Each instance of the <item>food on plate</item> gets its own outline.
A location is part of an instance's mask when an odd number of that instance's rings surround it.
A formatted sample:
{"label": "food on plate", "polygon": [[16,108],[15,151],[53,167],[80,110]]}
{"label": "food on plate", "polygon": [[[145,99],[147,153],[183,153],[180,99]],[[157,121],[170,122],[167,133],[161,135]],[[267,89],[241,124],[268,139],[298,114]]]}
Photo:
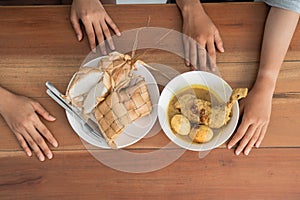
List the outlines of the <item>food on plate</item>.
{"label": "food on plate", "polygon": [[124,129],[127,125],[131,123],[137,119],[146,115],[150,114],[152,107],[151,101],[147,89],[144,79],[138,82],[138,83],[131,87],[127,87],[119,92],[114,92],[114,91],[110,94],[96,107],[95,116],[98,122],[100,130],[104,132],[107,137],[109,142],[112,142]]}
{"label": "food on plate", "polygon": [[67,89],[66,93],[65,98],[69,100],[71,104],[78,107],[82,107],[83,105],[83,100],[85,95],[102,79],[102,75],[103,73],[96,68],[88,67],[83,67],[85,68],[80,68],[80,70],[74,74]]}
{"label": "food on plate", "polygon": [[152,105],[147,86],[144,77],[134,75],[132,70],[137,70],[137,63],[150,68],[147,64],[139,60],[136,60],[130,56],[116,52],[112,52],[107,56],[101,58],[97,67],[90,67],[86,66],[81,68],[78,72],[74,74],[67,90],[65,97],[71,104],[81,110],[82,114],[87,118],[94,119],[97,123],[99,128],[104,134],[105,139],[111,147],[115,147],[114,139],[130,124],[134,121],[142,117],[151,113],[152,109]]}
{"label": "food on plate", "polygon": [[205,125],[195,125],[191,130],[189,134],[190,139],[194,142],[199,143],[203,143],[207,142],[211,140],[213,136],[213,132],[212,129]]}
{"label": "food on plate", "polygon": [[[193,86],[184,89],[176,94],[172,99],[169,104],[168,113],[169,119],[173,119],[174,116],[179,115],[184,116],[188,121],[192,130],[188,133],[185,132],[185,135],[189,135],[189,140],[190,138],[193,142],[202,143],[207,142],[212,139],[213,135],[213,129],[218,129],[222,127],[228,123],[232,115],[232,108],[235,102],[240,99],[246,97],[248,90],[247,88],[238,88],[233,90],[230,98],[227,103],[223,102],[215,93],[205,86],[199,85],[191,85]],[[171,120],[170,124],[175,133],[178,133],[174,127],[179,127],[186,126],[187,120],[177,120],[177,124]]]}
{"label": "food on plate", "polygon": [[183,115],[177,114],[173,116],[171,120],[171,126],[173,130],[177,133],[181,135],[188,135],[190,131],[191,128],[190,123],[190,121]]}

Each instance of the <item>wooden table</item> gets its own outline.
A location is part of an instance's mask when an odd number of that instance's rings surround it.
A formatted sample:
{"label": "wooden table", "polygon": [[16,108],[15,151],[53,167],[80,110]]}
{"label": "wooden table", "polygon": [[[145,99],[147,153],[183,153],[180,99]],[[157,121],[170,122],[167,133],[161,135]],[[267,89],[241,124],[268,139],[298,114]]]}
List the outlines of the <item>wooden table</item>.
{"label": "wooden table", "polygon": [[[61,91],[65,90],[72,75],[78,68],[89,51],[86,37],[81,43],[77,42],[69,21],[70,6],[44,6],[40,7],[0,7],[0,85],[16,93],[26,95],[37,100],[58,119],[53,123],[45,122],[59,142],[59,148],[53,148],[54,158],[50,161],[40,162],[34,157],[28,158],[20,147],[15,137],[2,119],[0,119],[0,199],[147,199],[292,199],[300,199],[300,169],[300,126],[299,122],[300,114],[300,27],[296,31],[280,73],[273,101],[273,107],[270,126],[260,149],[252,149],[250,156],[235,156],[233,150],[227,150],[224,145],[212,151],[204,158],[200,160],[197,152],[185,151],[180,158],[166,167],[156,171],[145,173],[126,173],[109,167],[100,162],[92,156],[69,125],[64,110],[45,94],[45,81],[52,81]],[[205,8],[222,34],[226,52],[218,55],[218,65],[223,77],[233,87],[251,87],[257,74],[260,47],[265,19],[269,8],[261,3],[227,3],[225,4],[206,4]],[[153,26],[181,30],[181,17],[176,5],[121,5],[119,6],[105,6],[108,12],[122,31],[145,26]],[[161,130],[156,136],[143,139],[124,150],[136,153],[142,153],[158,150],[170,141]],[[183,66],[183,61],[164,57],[164,53],[155,53],[155,60],[170,65],[181,72],[189,70]],[[133,164],[123,160],[120,164],[121,168]],[[151,61],[154,56],[146,56],[144,61]],[[181,148],[164,149],[164,151],[175,151]],[[156,160],[149,160],[150,164]]]}

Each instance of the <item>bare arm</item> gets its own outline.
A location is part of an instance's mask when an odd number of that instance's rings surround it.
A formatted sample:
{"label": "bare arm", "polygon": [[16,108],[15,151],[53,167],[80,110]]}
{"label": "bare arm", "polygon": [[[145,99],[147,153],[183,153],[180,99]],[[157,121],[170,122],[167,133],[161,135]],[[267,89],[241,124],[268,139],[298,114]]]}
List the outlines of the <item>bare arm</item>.
{"label": "bare arm", "polygon": [[269,83],[270,89],[273,94],[277,78],[283,61],[291,40],[297,25],[299,17],[299,14],[295,12],[273,7],[271,9],[266,23],[261,53],[261,56],[259,72],[257,77],[256,84],[263,82]]}
{"label": "bare arm", "polygon": [[253,146],[259,147],[266,133],[271,113],[272,99],[273,93],[275,89],[277,78],[286,53],[298,22],[299,14],[294,12],[278,8],[272,7],[270,11],[266,22],[261,52],[260,65],[258,74],[254,85],[247,98],[241,101],[241,110],[243,114],[242,122],[233,138],[228,144],[228,148],[230,148],[238,142],[240,142],[235,152],[238,156],[242,150],[247,156]]}
{"label": "bare arm", "polygon": [[3,117],[12,131],[15,135],[21,146],[29,157],[32,155],[30,148],[34,151],[37,156],[41,162],[45,160],[45,154],[50,160],[53,156],[53,155],[45,141],[45,139],[49,141],[55,148],[59,145],[56,140],[51,133],[44,124],[43,124],[38,116],[38,114],[48,121],[53,121],[56,119],[52,116],[37,102],[24,96],[20,96],[12,93],[5,89],[0,86],[0,113]]}

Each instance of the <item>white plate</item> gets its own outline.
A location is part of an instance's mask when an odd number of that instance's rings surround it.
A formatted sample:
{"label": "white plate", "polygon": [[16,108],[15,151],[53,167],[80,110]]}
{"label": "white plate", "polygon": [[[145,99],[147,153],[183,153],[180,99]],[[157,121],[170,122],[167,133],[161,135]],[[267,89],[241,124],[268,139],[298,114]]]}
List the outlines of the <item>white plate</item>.
{"label": "white plate", "polygon": [[[151,129],[155,123],[157,116],[157,106],[159,98],[159,92],[157,84],[154,78],[147,68],[141,65],[138,65],[137,70],[132,73],[135,75],[142,75],[145,79],[152,104],[153,107],[150,115],[145,116],[135,121],[131,124],[127,126],[124,130],[115,140],[115,142],[118,148],[123,148],[130,145],[135,143],[145,136]],[[111,148],[107,144],[104,139],[95,137],[90,133],[86,132],[78,121],[76,121],[74,117],[68,112],[66,112],[67,118],[71,126],[76,133],[85,141],[95,146],[108,149]],[[83,65],[85,66],[96,67],[101,57],[99,57]]]}
{"label": "white plate", "polygon": [[216,135],[214,132],[214,136],[211,141],[201,144],[194,143],[183,140],[176,136],[171,129],[167,112],[168,106],[170,101],[176,93],[182,89],[187,87],[191,85],[202,85],[206,86],[217,94],[224,102],[228,101],[231,95],[232,91],[231,87],[221,78],[211,73],[200,71],[190,71],[182,74],[176,77],[169,82],[164,89],[161,94],[158,105],[158,118],[161,126],[168,138],[178,145],[186,149],[196,151],[207,151],[217,147],[224,143],[231,136],[235,129],[237,125],[239,116],[239,109],[238,102],[233,105],[233,115],[230,120],[229,123],[222,127],[220,131]]}

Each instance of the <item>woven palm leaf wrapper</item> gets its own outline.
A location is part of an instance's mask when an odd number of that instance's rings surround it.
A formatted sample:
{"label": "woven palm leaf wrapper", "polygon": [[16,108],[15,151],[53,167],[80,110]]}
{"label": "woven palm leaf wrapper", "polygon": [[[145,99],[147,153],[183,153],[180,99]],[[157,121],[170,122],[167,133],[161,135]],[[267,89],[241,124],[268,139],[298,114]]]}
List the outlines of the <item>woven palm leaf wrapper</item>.
{"label": "woven palm leaf wrapper", "polygon": [[98,123],[99,128],[105,135],[106,139],[108,143],[112,148],[116,148],[114,141],[123,131],[128,125],[132,123],[136,120],[151,113],[152,109],[152,105],[150,97],[148,91],[146,83],[143,77],[139,76],[133,76],[132,71],[133,70],[137,69],[135,65],[136,63],[129,55],[125,55],[119,57],[112,62],[109,66],[105,67],[105,72],[110,75],[110,79],[111,87],[108,95],[103,99],[99,103],[96,107],[95,112],[95,117]]}
{"label": "woven palm leaf wrapper", "polygon": [[141,80],[134,85],[123,89],[120,92],[114,91],[102,102],[96,107],[95,114],[95,118],[97,119],[100,129],[106,136],[110,146],[114,143],[114,141],[122,132],[127,126],[136,120],[151,113],[152,107],[147,87],[145,81]]}

